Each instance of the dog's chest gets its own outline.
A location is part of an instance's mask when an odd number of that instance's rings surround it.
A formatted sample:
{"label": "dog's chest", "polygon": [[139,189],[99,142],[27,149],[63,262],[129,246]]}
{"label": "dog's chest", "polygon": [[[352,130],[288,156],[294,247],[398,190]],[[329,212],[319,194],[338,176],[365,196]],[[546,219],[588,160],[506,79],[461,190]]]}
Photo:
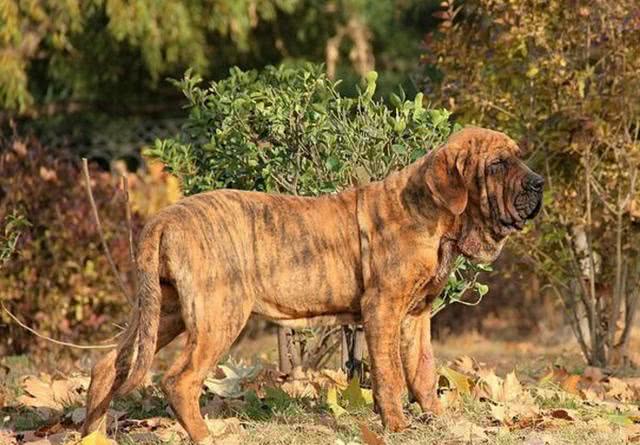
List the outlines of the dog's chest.
{"label": "dog's chest", "polygon": [[432,276],[423,277],[417,281],[415,285],[409,312],[413,314],[420,313],[429,307],[435,299],[443,290],[448,280],[456,255],[452,242],[444,242],[439,249],[438,262],[435,272]]}

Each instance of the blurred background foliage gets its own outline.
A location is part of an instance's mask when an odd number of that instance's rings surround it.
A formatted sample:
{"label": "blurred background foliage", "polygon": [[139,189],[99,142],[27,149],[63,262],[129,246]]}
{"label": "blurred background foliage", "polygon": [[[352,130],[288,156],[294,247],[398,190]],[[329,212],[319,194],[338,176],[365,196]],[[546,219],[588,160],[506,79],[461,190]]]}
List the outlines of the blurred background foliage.
{"label": "blurred background foliage", "polygon": [[459,121],[504,130],[530,149],[530,163],[548,177],[543,217],[513,245],[526,255],[565,313],[589,364],[600,366],[624,363],[628,341],[640,298],[640,188],[637,181],[640,164],[640,102],[636,99],[640,86],[640,5],[636,0],[544,1],[469,0],[459,3],[443,2],[442,23],[425,37],[425,75],[422,86],[426,95],[449,109]]}
{"label": "blurred background foliage", "polygon": [[[117,323],[121,323],[127,310],[127,305],[102,249],[84,184],[80,160],[68,152],[46,149],[36,139],[14,137],[0,141],[3,150],[0,154],[0,215],[4,235],[0,240],[2,259],[0,266],[0,302],[29,325],[39,330],[42,334],[79,343],[111,337],[118,332]],[[124,197],[117,177],[93,164],[91,172],[93,194],[99,211],[107,243],[124,281],[131,293],[134,287],[133,270],[128,255],[128,230],[126,225]],[[151,163],[145,175],[128,174],[132,212],[132,228],[135,237],[141,228],[146,217],[179,198],[180,192],[176,179],[163,172],[162,165]],[[23,353],[48,345],[45,341],[37,338],[10,320],[3,311],[0,315],[0,354]]]}
{"label": "blurred background foliage", "polygon": [[360,76],[375,68],[380,75],[378,93],[383,97],[401,85],[410,97],[415,96],[421,39],[425,31],[438,22],[431,14],[439,7],[436,0],[187,0],[0,0],[0,125],[14,117],[22,130],[35,133],[46,146],[67,147],[74,152],[98,161],[106,168],[111,159],[125,159],[132,170],[140,166],[139,147],[176,133],[183,116],[180,109],[182,97],[166,78],[180,78],[187,69],[208,79],[223,79],[234,65],[246,69],[281,63],[297,65],[305,61],[325,63],[330,77],[343,79],[340,92],[353,95]]}
{"label": "blurred background foliage", "polygon": [[87,106],[86,102],[117,112],[136,107],[148,109],[165,104],[167,96],[175,98],[175,91],[162,81],[167,77],[180,77],[187,67],[208,78],[218,79],[225,76],[231,66],[250,68],[283,62],[305,60],[328,63],[331,78],[337,75],[355,80],[374,66],[387,80],[382,84],[395,87],[399,82],[411,88],[410,76],[416,65],[421,35],[435,20],[431,16],[439,2],[410,0],[396,1],[357,0],[353,1],[275,0],[63,0],[1,0],[0,6],[0,104],[3,108],[27,115],[35,116]]}
{"label": "blurred background foliage", "polygon": [[[196,76],[216,80],[226,78],[232,66],[248,69],[281,64],[295,68],[309,61],[325,64],[328,77],[341,80],[340,94],[354,96],[362,75],[375,68],[378,72],[376,95],[387,96],[401,85],[411,100],[415,97],[421,39],[425,30],[439,21],[430,14],[439,7],[436,1],[195,0],[0,0],[0,127],[3,133],[0,169],[0,224],[5,230],[15,209],[34,225],[23,230],[0,279],[1,299],[28,324],[53,337],[79,342],[101,339],[115,330],[113,324],[122,321],[127,308],[102,254],[82,182],[79,157],[84,155],[94,162],[94,192],[113,254],[123,276],[131,269],[126,256],[122,198],[115,178],[100,172],[128,172],[136,230],[147,215],[181,196],[177,181],[141,155],[141,148],[177,134],[185,120],[183,95],[167,78],[181,78],[188,68]],[[22,352],[43,344],[18,328],[3,313],[0,324],[0,336],[13,339],[3,347],[6,352]]]}

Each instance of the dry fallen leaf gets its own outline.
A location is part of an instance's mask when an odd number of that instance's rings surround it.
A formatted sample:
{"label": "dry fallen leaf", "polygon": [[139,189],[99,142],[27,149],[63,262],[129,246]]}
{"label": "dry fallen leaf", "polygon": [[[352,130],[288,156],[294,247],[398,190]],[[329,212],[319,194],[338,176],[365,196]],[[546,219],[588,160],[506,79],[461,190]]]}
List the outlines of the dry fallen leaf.
{"label": "dry fallen leaf", "polygon": [[578,385],[580,382],[582,376],[574,374],[569,376],[562,381],[561,386],[564,390],[572,394],[579,395]]}
{"label": "dry fallen leaf", "polygon": [[242,431],[242,427],[239,419],[234,417],[230,418],[222,419],[210,419],[206,418],[205,421],[206,422],[211,435],[211,441],[217,445],[238,445],[241,443],[240,438],[240,434]]}
{"label": "dry fallen leaf", "polygon": [[629,386],[626,382],[621,379],[613,377],[609,377],[608,381],[605,385],[607,390],[606,395],[611,398],[624,402],[628,402],[634,400],[634,392]]}
{"label": "dry fallen leaf", "polygon": [[467,395],[470,393],[471,385],[471,379],[467,376],[448,367],[444,366],[440,368],[439,374],[447,380],[450,388],[454,388],[462,395]]}
{"label": "dry fallen leaf", "polygon": [[625,437],[626,442],[629,443],[640,443],[640,424],[635,424],[624,428],[623,433]]}
{"label": "dry fallen leaf", "polygon": [[495,401],[501,401],[502,381],[492,370],[480,370],[480,377],[474,388],[474,393],[479,399],[483,399],[483,398]]}
{"label": "dry fallen leaf", "polygon": [[454,364],[458,370],[464,374],[472,375],[476,374],[478,367],[474,361],[471,357],[464,355],[466,356],[461,356],[457,358],[454,362]]}
{"label": "dry fallen leaf", "polygon": [[35,431],[35,435],[39,437],[45,437],[53,435],[59,433],[63,430],[63,426],[60,421],[55,421],[55,422],[48,424],[42,426]]}
{"label": "dry fallen leaf", "polygon": [[39,438],[41,439],[36,439],[38,440],[24,442],[24,445],[53,445],[51,442],[48,438]]}
{"label": "dry fallen leaf", "polygon": [[209,392],[227,398],[239,398],[244,394],[244,390],[241,385],[246,381],[251,380],[257,376],[261,369],[260,364],[252,365],[245,365],[241,363],[235,363],[231,361],[223,365],[217,365],[224,373],[225,377],[221,378],[209,377],[205,380],[204,385]]}
{"label": "dry fallen leaf", "polygon": [[220,397],[216,395],[212,399],[207,401],[201,409],[202,415],[206,417],[213,418],[221,417],[225,413],[226,409],[226,405],[225,400]]}
{"label": "dry fallen leaf", "polygon": [[19,403],[36,409],[40,416],[46,419],[57,413],[61,412],[65,407],[76,404],[80,404],[84,402],[84,394],[88,386],[88,378],[84,377],[73,377],[66,379],[52,380],[48,375],[42,375],[41,378],[34,376],[26,376],[22,381],[21,386],[25,393],[17,399]]}
{"label": "dry fallen leaf", "polygon": [[582,398],[586,401],[590,402],[594,402],[600,400],[601,400],[601,398],[595,390],[591,388],[585,388],[580,390],[580,394]]}
{"label": "dry fallen leaf", "polygon": [[501,392],[502,401],[508,402],[517,398],[523,393],[523,388],[516,376],[514,371],[506,375],[502,388],[502,394]]}
{"label": "dry fallen leaf", "polygon": [[566,369],[562,367],[556,366],[549,370],[549,372],[541,378],[539,379],[538,383],[542,385],[548,383],[554,382],[559,384],[570,375]]}
{"label": "dry fallen leaf", "polygon": [[492,416],[494,419],[506,425],[511,425],[516,419],[521,422],[525,422],[536,417],[539,413],[539,409],[530,393],[523,388],[514,372],[509,373],[504,380],[495,375],[494,371],[483,371],[474,389],[474,393],[478,398],[491,400],[493,402],[490,408]]}
{"label": "dry fallen leaf", "polygon": [[15,153],[20,157],[22,157],[26,156],[27,152],[27,148],[25,143],[21,141],[17,140],[13,142],[12,148]]}
{"label": "dry fallen leaf", "polygon": [[456,390],[446,389],[445,390],[439,389],[438,393],[440,393],[438,397],[441,404],[444,409],[446,409],[453,406],[461,400],[461,398],[459,394]]}
{"label": "dry fallen leaf", "polygon": [[490,410],[492,417],[502,423],[507,423],[508,418],[507,417],[506,409],[504,405],[500,404],[501,405],[490,405]]}
{"label": "dry fallen leaf", "polygon": [[14,432],[1,428],[0,429],[0,442],[1,444],[12,445],[17,445],[17,440],[16,440]]}
{"label": "dry fallen leaf", "polygon": [[466,443],[480,443],[489,439],[483,428],[465,419],[463,419],[458,421],[449,427],[449,431],[458,439]]}
{"label": "dry fallen leaf", "polygon": [[[320,372],[320,375],[328,380],[327,387],[329,384],[333,384],[339,389],[344,390],[348,385],[348,379],[346,373],[341,369],[335,370],[329,369],[325,369]],[[320,380],[320,378],[317,379]]]}
{"label": "dry fallen leaf", "polygon": [[288,395],[294,398],[317,398],[319,394],[315,387],[308,381],[304,380],[295,380],[293,381],[285,382],[281,387]]}
{"label": "dry fallen leaf", "polygon": [[235,417],[221,419],[220,418],[214,419],[205,418],[206,423],[212,436],[216,437],[225,435],[226,434],[236,434],[242,432],[242,428],[241,423],[239,419]]}
{"label": "dry fallen leaf", "polygon": [[55,170],[46,168],[47,167],[41,166],[39,172],[41,178],[45,181],[50,181],[54,182],[57,181],[57,174]]}
{"label": "dry fallen leaf", "polygon": [[591,366],[587,366],[589,367],[586,367],[583,373],[583,378],[586,380],[593,382],[599,382],[603,380],[605,376],[604,375],[601,368]]}
{"label": "dry fallen leaf", "polygon": [[86,436],[80,441],[79,445],[117,445],[116,442],[111,440],[106,437],[99,431],[96,431]]}
{"label": "dry fallen leaf", "polygon": [[560,419],[570,421],[574,421],[576,418],[576,414],[575,410],[563,409],[556,409],[550,412],[550,416],[555,419]]}

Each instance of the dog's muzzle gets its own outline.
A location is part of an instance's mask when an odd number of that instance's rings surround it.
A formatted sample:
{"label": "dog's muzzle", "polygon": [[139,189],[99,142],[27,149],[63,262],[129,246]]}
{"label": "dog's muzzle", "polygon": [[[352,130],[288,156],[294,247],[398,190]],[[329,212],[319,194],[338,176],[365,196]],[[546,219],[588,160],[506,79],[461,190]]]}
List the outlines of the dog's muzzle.
{"label": "dog's muzzle", "polygon": [[542,203],[544,184],[544,177],[532,172],[523,179],[522,190],[515,199],[515,206],[519,215],[523,220],[532,219],[539,213]]}

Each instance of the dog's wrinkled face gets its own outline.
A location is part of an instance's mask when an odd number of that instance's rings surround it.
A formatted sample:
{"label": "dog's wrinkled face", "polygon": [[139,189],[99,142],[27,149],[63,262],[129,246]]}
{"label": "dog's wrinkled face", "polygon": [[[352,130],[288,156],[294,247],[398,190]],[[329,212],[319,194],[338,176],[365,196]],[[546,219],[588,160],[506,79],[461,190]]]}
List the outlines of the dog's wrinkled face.
{"label": "dog's wrinkled face", "polygon": [[526,166],[519,158],[521,152],[516,143],[503,133],[479,128],[467,128],[451,136],[445,145],[437,149],[429,161],[430,166],[426,180],[436,202],[461,218],[461,231],[458,237],[458,247],[462,254],[476,261],[489,262],[494,260],[500,252],[508,235],[523,228],[526,221],[535,217],[541,208],[544,179]]}

